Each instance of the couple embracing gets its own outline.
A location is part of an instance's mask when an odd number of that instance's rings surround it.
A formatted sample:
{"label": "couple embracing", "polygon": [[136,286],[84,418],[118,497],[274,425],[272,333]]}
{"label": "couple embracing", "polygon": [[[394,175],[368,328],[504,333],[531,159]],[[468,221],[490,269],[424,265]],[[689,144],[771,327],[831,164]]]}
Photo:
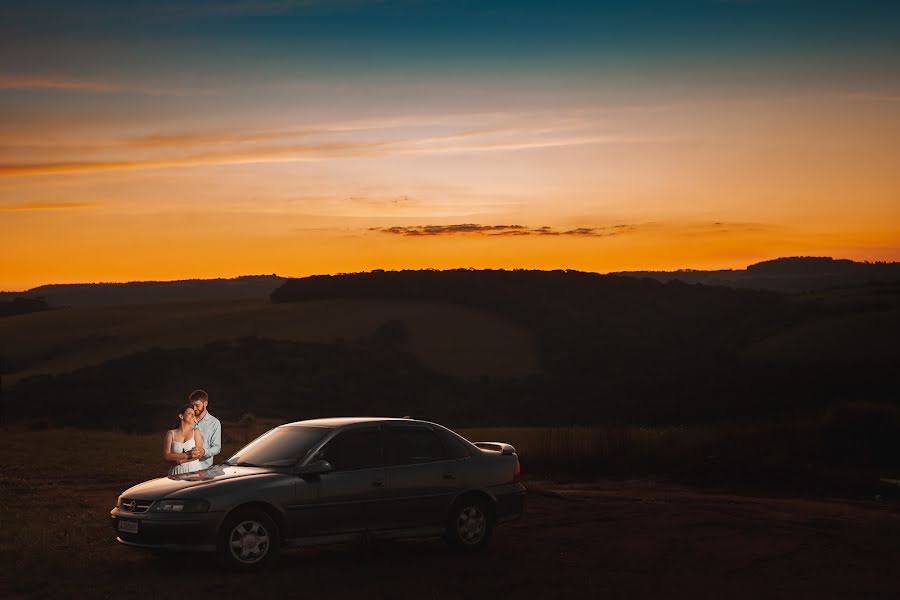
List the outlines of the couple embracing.
{"label": "couple embracing", "polygon": [[221,426],[220,421],[207,412],[209,398],[204,390],[196,390],[189,395],[189,404],[178,410],[178,424],[176,428],[167,432],[163,450],[163,458],[170,466],[168,474],[175,475],[208,469],[213,463],[214,458],[221,450]]}

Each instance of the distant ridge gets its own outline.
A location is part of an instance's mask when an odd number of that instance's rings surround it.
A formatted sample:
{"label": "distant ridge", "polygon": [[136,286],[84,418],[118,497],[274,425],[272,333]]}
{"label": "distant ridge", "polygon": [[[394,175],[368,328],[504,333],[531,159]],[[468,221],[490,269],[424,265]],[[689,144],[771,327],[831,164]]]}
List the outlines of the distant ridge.
{"label": "distant ridge", "polygon": [[9,301],[17,297],[32,298],[42,297],[52,307],[70,306],[74,307],[109,306],[136,304],[154,304],[168,302],[192,302],[247,299],[252,298],[267,299],[270,293],[284,282],[285,278],[274,275],[251,275],[227,279],[195,279],[171,281],[143,281],[119,283],[57,284],[44,285],[22,292],[0,292],[0,301]]}
{"label": "distant ridge", "polygon": [[[686,283],[794,293],[840,287],[861,285],[873,282],[900,282],[900,262],[863,262],[827,257],[784,257],[752,264],[745,269],[653,271],[621,271],[608,274],[627,277],[652,279],[665,283],[676,280]],[[195,279],[168,281],[140,281],[117,283],[52,284],[39,286],[23,292],[0,292],[0,302],[8,303],[17,298],[42,298],[52,307],[80,307],[214,301],[218,300],[265,299],[290,278],[272,275],[250,275],[233,278]]]}
{"label": "distant ridge", "polygon": [[627,271],[611,273],[615,275],[653,279],[663,282],[678,280],[687,283],[795,293],[822,290],[830,288],[862,285],[867,283],[900,281],[900,262],[858,262],[847,259],[836,259],[829,257],[784,257],[753,264],[742,270],[723,270]]}

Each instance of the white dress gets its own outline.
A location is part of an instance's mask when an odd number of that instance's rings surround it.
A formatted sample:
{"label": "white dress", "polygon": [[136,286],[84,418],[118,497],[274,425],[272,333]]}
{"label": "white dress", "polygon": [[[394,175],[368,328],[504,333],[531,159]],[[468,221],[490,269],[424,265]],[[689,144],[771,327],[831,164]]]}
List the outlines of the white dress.
{"label": "white dress", "polygon": [[[169,467],[168,475],[174,475],[192,472],[200,470],[200,459],[196,459]],[[188,441],[180,442],[175,440],[175,430],[172,430],[172,442],[171,453],[182,453],[187,450],[192,450],[195,446],[195,442],[192,436]]]}

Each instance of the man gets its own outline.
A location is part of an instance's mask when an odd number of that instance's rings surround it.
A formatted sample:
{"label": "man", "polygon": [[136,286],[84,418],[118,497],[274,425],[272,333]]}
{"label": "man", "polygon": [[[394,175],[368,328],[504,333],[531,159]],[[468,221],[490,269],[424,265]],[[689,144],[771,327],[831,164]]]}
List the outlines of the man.
{"label": "man", "polygon": [[221,450],[221,422],[207,411],[208,401],[208,394],[202,390],[196,390],[189,395],[189,401],[193,408],[196,416],[195,428],[199,429],[203,439],[204,455],[195,457],[200,459],[200,470],[206,470],[212,466],[214,458]]}

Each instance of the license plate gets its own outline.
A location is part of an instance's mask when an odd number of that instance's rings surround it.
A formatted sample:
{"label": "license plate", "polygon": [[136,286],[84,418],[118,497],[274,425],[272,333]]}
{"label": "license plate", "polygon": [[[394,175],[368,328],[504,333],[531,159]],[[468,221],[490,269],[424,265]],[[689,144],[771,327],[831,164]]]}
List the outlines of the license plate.
{"label": "license plate", "polygon": [[134,521],[118,520],[118,531],[126,533],[137,534],[138,532],[138,522]]}

